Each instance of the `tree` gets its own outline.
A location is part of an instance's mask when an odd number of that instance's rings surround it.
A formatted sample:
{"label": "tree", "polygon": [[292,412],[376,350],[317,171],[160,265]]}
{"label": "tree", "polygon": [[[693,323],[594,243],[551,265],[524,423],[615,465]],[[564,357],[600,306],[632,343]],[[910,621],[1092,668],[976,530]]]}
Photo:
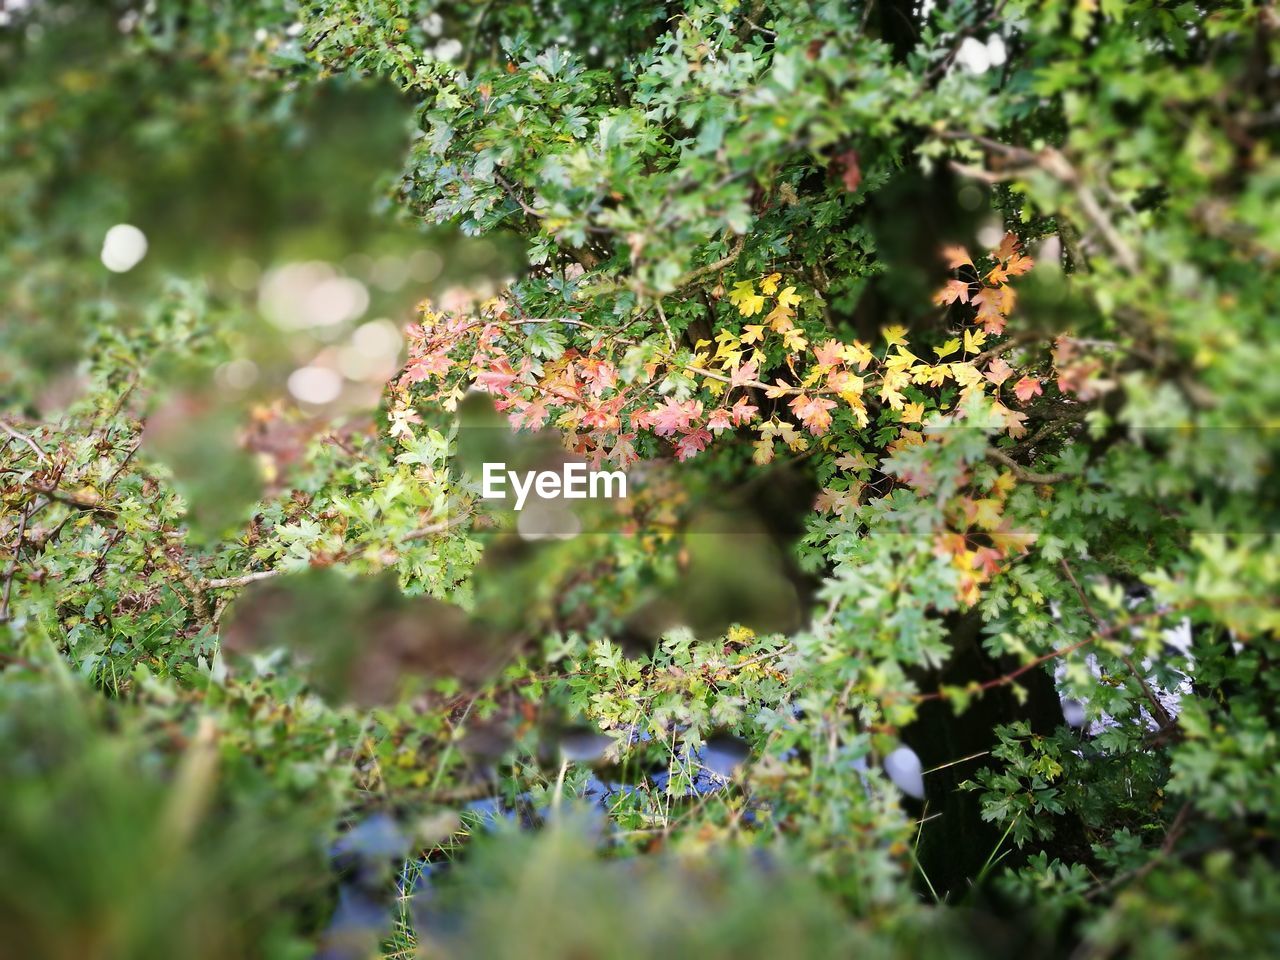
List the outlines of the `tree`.
{"label": "tree", "polygon": [[[159,3],[130,11],[111,61],[153,95],[161,116],[181,109],[168,84],[288,128],[306,97],[358,78],[393,84],[413,116],[414,138],[388,198],[407,218],[515,244],[525,264],[500,290],[422,303],[375,420],[326,423],[276,491],[212,520],[142,435],[178,367],[190,379],[235,356],[238,303],[195,286],[121,293],[111,308],[139,313],[126,325],[100,307],[82,322],[89,390],[56,419],[37,415],[45,334],[6,333],[18,351],[4,431],[6,711],[71,671],[131,724],[167,723],[244,750],[217,785],[235,806],[309,802],[350,823],[344,857],[380,862],[346,883],[327,943],[352,925],[352,897],[387,896],[386,860],[408,856],[415,873],[470,849],[451,826],[413,835],[406,825],[489,795],[535,821],[603,791],[613,855],[755,847],[818,877],[861,943],[924,951],[907,928],[946,932],[973,910],[999,917],[1007,936],[1094,953],[1257,955],[1275,945],[1276,641],[1275,338],[1277,19],[1271,4],[874,4],[741,2],[509,4],[339,0],[324,4]],[[586,535],[513,560],[460,466],[479,392],[513,429],[554,431],[590,462],[646,471],[618,534],[604,505]],[[48,78],[21,66],[65,33],[60,5],[34,5],[6,41],[5,67],[24,79],[6,99],[5,155],[23,160],[4,214],[22,240],[5,257],[57,247],[65,235],[40,217],[62,182],[60,131],[23,146]],[[749,540],[711,531],[699,511],[776,477],[782,465],[816,491],[791,556],[817,589]],[[651,617],[644,650],[625,654],[617,641],[678,590],[734,600],[739,622],[694,632]],[[781,634],[761,625],[734,592],[761,593],[795,580],[813,616]],[[34,316],[84,300],[84,262],[71,255],[44,267],[67,284],[10,299]],[[296,647],[289,667],[245,652],[265,638]],[[583,852],[552,837],[541,854],[569,873]],[[427,935],[421,917],[404,915],[398,945]],[[146,744],[190,767],[195,747]],[[813,954],[835,949],[825,913]],[[314,920],[298,914],[290,929],[315,939]],[[407,693],[386,680],[422,674]]]}

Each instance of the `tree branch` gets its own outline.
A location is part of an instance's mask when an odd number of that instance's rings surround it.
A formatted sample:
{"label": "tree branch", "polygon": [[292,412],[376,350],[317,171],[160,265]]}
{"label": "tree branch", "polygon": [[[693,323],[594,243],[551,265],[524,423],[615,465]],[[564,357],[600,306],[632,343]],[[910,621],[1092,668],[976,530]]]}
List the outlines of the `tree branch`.
{"label": "tree branch", "polygon": [[1011,457],[997,448],[989,448],[986,452],[986,459],[1004,466],[1010,470],[1016,478],[1025,482],[1044,485],[1059,483],[1075,478],[1078,474],[1065,471],[1050,473],[1041,473],[1030,470],[1018,463]]}

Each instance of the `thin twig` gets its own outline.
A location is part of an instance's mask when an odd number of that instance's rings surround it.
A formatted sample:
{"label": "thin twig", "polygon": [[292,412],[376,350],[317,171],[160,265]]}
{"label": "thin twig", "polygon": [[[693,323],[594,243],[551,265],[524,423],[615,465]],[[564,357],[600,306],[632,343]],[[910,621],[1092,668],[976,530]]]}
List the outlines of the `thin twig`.
{"label": "thin twig", "polygon": [[[276,568],[220,578],[206,578],[199,581],[197,585],[201,593],[213,590],[234,589],[291,572],[288,568]],[[464,522],[470,515],[469,510],[447,520],[425,525],[414,530],[401,539],[402,544],[419,541],[444,532]],[[370,544],[358,544],[341,557],[342,562],[356,558],[369,548]]]}
{"label": "thin twig", "polygon": [[33,511],[32,504],[28,504],[21,517],[13,550],[13,555],[6,574],[3,595],[0,599],[0,622],[7,622],[9,618],[9,606],[13,581],[15,577],[28,521]]}
{"label": "thin twig", "polygon": [[13,438],[22,442],[29,446],[35,453],[37,457],[41,462],[46,463],[50,462],[48,457],[43,450],[35,440],[29,436],[17,430],[5,421],[0,419],[0,429],[2,429]]}

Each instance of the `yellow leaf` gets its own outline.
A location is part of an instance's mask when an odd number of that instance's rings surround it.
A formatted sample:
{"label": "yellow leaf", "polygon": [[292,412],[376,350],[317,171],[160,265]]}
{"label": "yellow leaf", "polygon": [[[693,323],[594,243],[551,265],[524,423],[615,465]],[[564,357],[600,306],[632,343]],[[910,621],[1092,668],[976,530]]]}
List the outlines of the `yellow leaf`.
{"label": "yellow leaf", "polygon": [[961,344],[959,338],[952,338],[940,346],[933,348],[939,359],[943,359],[955,352],[960,348]]}
{"label": "yellow leaf", "polygon": [[744,326],[740,339],[743,344],[751,344],[763,339],[765,327],[761,324],[749,324]]}
{"label": "yellow leaf", "polygon": [[882,329],[882,334],[889,346],[905,344],[907,331],[905,327],[900,325],[892,325]]}
{"label": "yellow leaf", "polygon": [[842,398],[848,403],[859,427],[866,427],[869,422],[869,417],[864,403],[860,397],[855,395],[841,394]]}
{"label": "yellow leaf", "polygon": [[732,304],[737,307],[742,316],[750,316],[758,313],[764,308],[764,298],[755,293],[753,280],[746,280],[738,283],[729,294],[729,299]]}
{"label": "yellow leaf", "polygon": [[846,399],[850,396],[856,397],[861,395],[865,386],[865,379],[846,371],[837,371],[830,374],[828,378],[828,385],[838,393],[841,397]]}
{"label": "yellow leaf", "polygon": [[925,408],[923,403],[919,402],[912,402],[904,405],[901,412],[901,418],[903,423],[922,423]]}
{"label": "yellow leaf", "polygon": [[945,364],[935,365],[922,364],[913,370],[913,382],[920,384],[927,383],[936,387],[942,386],[949,374],[949,366]]}
{"label": "yellow leaf", "polygon": [[886,383],[881,388],[879,392],[880,398],[888,404],[893,410],[901,410],[905,404],[905,397],[895,389]]}
{"label": "yellow leaf", "polygon": [[962,362],[953,362],[949,367],[950,373],[961,387],[977,387],[983,385],[984,377],[972,363]]}
{"label": "yellow leaf", "polygon": [[716,359],[720,361],[720,365],[725,369],[730,369],[735,368],[739,365],[742,354],[742,350],[729,349],[723,347],[716,353]]}
{"label": "yellow leaf", "polygon": [[796,295],[794,286],[788,286],[778,293],[777,298],[777,308],[790,310],[789,309],[799,304],[803,298],[797,294]]}
{"label": "yellow leaf", "polygon": [[870,468],[872,465],[863,452],[859,450],[853,453],[848,453],[843,455],[835,461],[837,467],[843,470],[852,471],[858,471]]}
{"label": "yellow leaf", "polygon": [[784,331],[784,345],[787,350],[797,352],[804,349],[807,345],[807,341],[802,330],[798,328],[793,328]]}
{"label": "yellow leaf", "polygon": [[1002,510],[1001,503],[994,499],[981,499],[974,502],[975,511],[974,522],[983,529],[989,531],[999,526],[1002,518]]}
{"label": "yellow leaf", "polygon": [[856,340],[851,344],[845,345],[842,349],[842,355],[847,362],[858,367],[862,371],[874,358],[868,346],[860,341]]}
{"label": "yellow leaf", "polygon": [[981,352],[981,348],[987,337],[986,331],[974,328],[965,330],[964,337],[964,349],[965,353],[977,353]]}
{"label": "yellow leaf", "polygon": [[919,358],[899,344],[897,353],[891,356],[886,358],[886,365],[889,370],[900,370],[907,369],[919,362]]}
{"label": "yellow leaf", "polygon": [[777,379],[774,386],[766,388],[766,396],[771,399],[775,399],[783,396],[791,392],[793,388],[791,386],[780,379]]}
{"label": "yellow leaf", "polygon": [[781,279],[781,274],[776,272],[764,277],[761,281],[761,290],[764,295],[772,295],[777,291],[779,283]]}
{"label": "yellow leaf", "polygon": [[776,331],[782,333],[793,328],[792,312],[779,305],[770,312],[766,319],[770,326]]}

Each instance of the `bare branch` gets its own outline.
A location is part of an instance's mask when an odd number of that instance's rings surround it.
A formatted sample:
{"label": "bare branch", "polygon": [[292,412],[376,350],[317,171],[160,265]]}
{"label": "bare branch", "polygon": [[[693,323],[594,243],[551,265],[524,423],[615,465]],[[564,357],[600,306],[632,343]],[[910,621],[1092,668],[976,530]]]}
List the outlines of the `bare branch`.
{"label": "bare branch", "polygon": [[986,459],[1004,466],[1010,470],[1016,478],[1025,482],[1044,485],[1059,483],[1075,478],[1079,475],[1071,472],[1041,473],[1032,471],[1018,463],[1011,457],[1000,450],[995,448],[989,448],[986,452]]}
{"label": "bare branch", "polygon": [[47,464],[51,461],[36,441],[29,436],[19,431],[3,420],[0,420],[0,429],[2,429],[13,438],[24,443],[32,449],[40,461]]}

